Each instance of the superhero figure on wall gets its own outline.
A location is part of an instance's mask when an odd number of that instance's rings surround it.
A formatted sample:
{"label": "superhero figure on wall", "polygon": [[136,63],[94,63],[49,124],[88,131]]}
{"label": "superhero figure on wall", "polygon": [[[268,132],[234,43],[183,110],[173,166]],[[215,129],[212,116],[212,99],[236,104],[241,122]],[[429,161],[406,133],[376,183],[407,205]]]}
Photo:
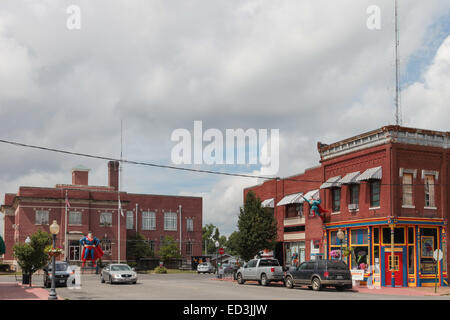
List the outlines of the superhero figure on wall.
{"label": "superhero figure on wall", "polygon": [[[321,202],[321,200],[319,199],[315,199],[309,200],[302,196],[305,201],[310,205],[310,210],[317,216],[319,216],[324,222],[324,217],[325,213],[327,213],[331,211],[322,208],[320,204]],[[324,215],[321,214],[323,213]]]}
{"label": "superhero figure on wall", "polygon": [[81,257],[82,263],[82,267],[86,266],[85,265],[86,260],[91,260],[92,262],[93,267],[96,267],[96,261],[102,257],[104,253],[103,252],[100,245],[100,240],[93,236],[91,231],[89,231],[87,236],[83,237],[80,241],[80,245],[83,247]]}

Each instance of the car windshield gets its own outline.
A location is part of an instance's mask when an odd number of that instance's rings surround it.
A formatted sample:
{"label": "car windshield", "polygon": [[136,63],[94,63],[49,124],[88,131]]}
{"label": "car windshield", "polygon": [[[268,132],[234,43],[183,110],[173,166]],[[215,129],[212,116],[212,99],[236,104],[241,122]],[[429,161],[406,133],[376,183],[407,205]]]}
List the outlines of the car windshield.
{"label": "car windshield", "polygon": [[208,266],[208,263],[201,263],[200,266]]}
{"label": "car windshield", "polygon": [[[58,271],[66,271],[68,267],[68,264],[62,263],[57,263],[55,267],[55,270]],[[50,264],[48,268],[49,271],[52,270],[52,265]]]}
{"label": "car windshield", "polygon": [[328,264],[328,268],[330,269],[347,270],[348,270],[348,266],[342,261],[329,261]]}
{"label": "car windshield", "polygon": [[259,266],[279,266],[279,264],[278,260],[274,259],[262,259],[264,260],[260,260],[260,262]]}
{"label": "car windshield", "polygon": [[112,265],[111,267],[111,271],[129,271],[132,269],[127,265]]}

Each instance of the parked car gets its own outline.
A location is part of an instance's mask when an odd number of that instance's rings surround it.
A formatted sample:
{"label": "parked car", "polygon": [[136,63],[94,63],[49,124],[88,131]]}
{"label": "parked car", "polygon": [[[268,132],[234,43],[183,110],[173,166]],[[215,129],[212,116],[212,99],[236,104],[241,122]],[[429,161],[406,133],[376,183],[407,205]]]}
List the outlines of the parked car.
{"label": "parked car", "polygon": [[201,273],[215,273],[216,270],[214,266],[209,262],[205,262],[198,264],[197,268],[197,272],[200,274]]}
{"label": "parked car", "polygon": [[130,283],[137,284],[137,274],[134,268],[132,268],[126,264],[108,264],[102,269],[101,274],[101,283],[105,283],[107,280],[110,284],[117,283]]}
{"label": "parked car", "polygon": [[236,277],[239,284],[244,284],[248,280],[254,280],[258,281],[260,285],[267,286],[271,282],[275,282],[284,281],[284,272],[277,259],[254,259],[251,260],[237,271]]}
{"label": "parked car", "polygon": [[291,288],[298,285],[298,286],[305,285],[318,292],[323,287],[334,286],[339,291],[352,288],[352,277],[348,266],[345,262],[338,260],[320,260],[316,261],[305,261],[296,268],[287,270],[285,277],[285,283],[286,287]]}
{"label": "parked car", "polygon": [[[72,273],[72,271],[69,267],[69,263],[61,261],[56,261],[55,264],[55,286],[67,286],[67,282]],[[51,285],[53,274],[52,263],[50,263],[45,267],[43,268],[44,274],[43,278],[44,286],[48,288],[52,286]]]}

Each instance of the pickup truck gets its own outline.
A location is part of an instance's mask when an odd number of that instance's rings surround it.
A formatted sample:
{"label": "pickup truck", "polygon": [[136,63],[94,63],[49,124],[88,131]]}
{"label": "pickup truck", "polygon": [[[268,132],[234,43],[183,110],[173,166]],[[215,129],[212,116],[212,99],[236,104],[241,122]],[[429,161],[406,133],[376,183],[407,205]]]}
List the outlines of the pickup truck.
{"label": "pickup truck", "polygon": [[237,271],[236,279],[239,284],[244,284],[247,280],[254,281],[258,281],[260,285],[267,286],[271,282],[275,282],[284,281],[284,272],[282,266],[280,266],[278,260],[274,259],[255,259],[251,260]]}

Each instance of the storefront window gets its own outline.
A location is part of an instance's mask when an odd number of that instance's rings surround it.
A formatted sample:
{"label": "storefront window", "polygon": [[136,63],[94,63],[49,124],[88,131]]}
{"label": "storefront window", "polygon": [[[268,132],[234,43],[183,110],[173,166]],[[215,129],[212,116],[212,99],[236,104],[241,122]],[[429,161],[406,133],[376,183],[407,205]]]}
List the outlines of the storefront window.
{"label": "storefront window", "polygon": [[414,246],[408,246],[408,273],[410,274],[414,274]]}
{"label": "storefront window", "polygon": [[367,262],[368,247],[366,246],[352,246],[354,253],[352,256],[352,268],[355,269],[366,269],[368,265]]}
{"label": "storefront window", "polygon": [[285,260],[287,265],[298,265],[302,262],[305,261],[305,243],[304,241],[300,241],[298,242],[292,242],[286,243],[285,251],[286,255],[286,259]]}
{"label": "storefront window", "polygon": [[373,231],[373,240],[374,244],[379,244],[379,228],[374,228]]}
{"label": "storefront window", "polygon": [[351,243],[352,245],[357,244],[368,244],[368,230],[366,229],[357,229],[351,231]]}
{"label": "storefront window", "polygon": [[[394,244],[404,244],[405,242],[404,228],[395,228],[394,231]],[[391,232],[390,228],[383,228],[383,243],[386,244],[390,244],[391,242]]]}
{"label": "storefront window", "polygon": [[414,244],[414,228],[410,227],[408,229],[408,244]]}
{"label": "storefront window", "polygon": [[330,245],[341,245],[341,240],[337,238],[337,231],[332,231],[330,234]]}
{"label": "storefront window", "polygon": [[374,247],[374,271],[375,273],[379,273],[380,271],[380,262],[379,258],[380,256],[379,247],[380,246],[376,245]]}
{"label": "storefront window", "polygon": [[434,270],[435,264],[433,260],[433,256],[434,250],[438,247],[437,228],[421,228],[420,231],[421,235],[420,246],[420,269],[422,274],[433,274]]}

